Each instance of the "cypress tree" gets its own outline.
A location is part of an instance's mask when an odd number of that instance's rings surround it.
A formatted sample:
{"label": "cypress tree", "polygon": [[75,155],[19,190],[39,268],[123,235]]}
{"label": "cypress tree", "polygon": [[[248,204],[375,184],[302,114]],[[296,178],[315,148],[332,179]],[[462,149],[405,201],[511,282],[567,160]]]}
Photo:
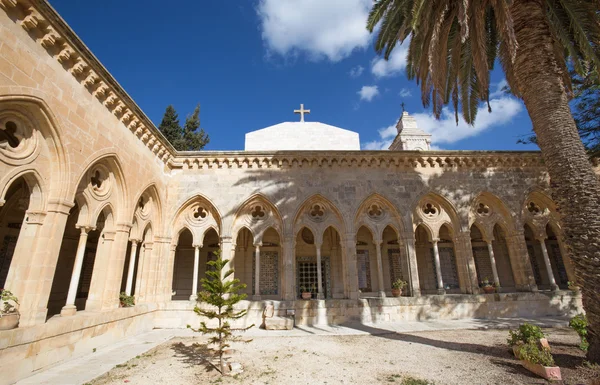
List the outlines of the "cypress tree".
{"label": "cypress tree", "polygon": [[200,109],[200,105],[197,105],[194,110],[191,116],[187,116],[183,131],[183,138],[184,146],[183,150],[190,151],[197,151],[203,149],[209,141],[209,137],[204,130],[200,128],[200,121],[199,117]]}
{"label": "cypress tree", "polygon": [[182,129],[179,122],[178,115],[176,111],[172,105],[169,105],[166,109],[162,120],[159,126],[159,129],[161,132],[170,143],[174,145],[182,136]]}

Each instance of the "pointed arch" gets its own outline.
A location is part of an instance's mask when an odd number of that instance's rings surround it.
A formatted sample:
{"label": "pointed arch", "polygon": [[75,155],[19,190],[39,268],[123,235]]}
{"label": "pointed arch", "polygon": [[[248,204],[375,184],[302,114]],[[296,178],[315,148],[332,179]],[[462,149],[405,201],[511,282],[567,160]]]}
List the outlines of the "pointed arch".
{"label": "pointed arch", "polygon": [[376,193],[372,193],[361,202],[358,207],[354,216],[354,226],[357,230],[362,226],[366,226],[372,230],[374,239],[381,239],[385,228],[389,226],[395,231],[398,238],[401,238],[401,233],[404,229],[402,218],[394,205],[386,198],[380,194]]}
{"label": "pointed arch", "polygon": [[343,238],[346,228],[343,216],[337,207],[327,198],[320,194],[316,194],[306,199],[301,205],[299,205],[294,215],[293,226],[293,233],[295,237],[303,227],[310,228],[315,237],[315,241],[319,243],[322,242],[324,231],[330,226],[334,228]]}
{"label": "pointed arch", "polygon": [[33,168],[28,168],[24,169],[17,169],[5,176],[2,181],[0,181],[0,196],[0,208],[4,204],[8,190],[13,184],[21,178],[24,180],[29,190],[30,196],[30,202],[28,210],[39,211],[44,211],[46,207],[47,199],[46,187],[41,176],[37,170]]}
{"label": "pointed arch", "polygon": [[[132,205],[133,209],[133,217],[137,216],[142,223],[153,222],[156,229],[162,229],[162,212],[163,214],[162,200],[155,182],[151,182],[142,188],[136,195]],[[140,207],[140,203],[151,206],[145,207]]]}
{"label": "pointed arch", "polygon": [[416,229],[421,224],[426,224],[431,231],[434,238],[439,237],[439,231],[444,223],[448,223],[454,233],[459,233],[462,229],[461,221],[455,206],[449,200],[437,193],[431,191],[423,194],[415,200],[412,211],[413,219],[413,228]]}
{"label": "pointed arch", "polygon": [[482,191],[471,202],[469,213],[469,228],[476,223],[478,227],[485,239],[493,239],[494,227],[497,223],[505,232],[509,236],[514,234],[516,230],[515,224],[513,218],[517,216],[498,196],[488,191]]}
{"label": "pointed arch", "polygon": [[268,229],[273,228],[281,238],[284,233],[284,226],[282,217],[276,206],[263,194],[257,193],[249,197],[237,208],[235,212],[231,231],[232,239],[236,239],[240,230],[245,227],[254,235],[254,243],[261,243],[263,236]]}
{"label": "pointed arch", "polygon": [[190,230],[193,236],[193,241],[195,245],[201,245],[203,241],[205,233],[213,228],[220,237],[222,233],[222,217],[220,212],[210,199],[201,194],[196,194],[185,201],[175,213],[170,222],[169,232],[175,229],[180,229],[184,226]]}

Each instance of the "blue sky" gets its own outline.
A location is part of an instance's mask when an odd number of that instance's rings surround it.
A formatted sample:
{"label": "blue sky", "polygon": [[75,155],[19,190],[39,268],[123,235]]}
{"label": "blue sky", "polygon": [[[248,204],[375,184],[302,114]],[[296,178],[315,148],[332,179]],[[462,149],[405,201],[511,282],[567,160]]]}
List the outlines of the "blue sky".
{"label": "blue sky", "polygon": [[[374,52],[372,38],[364,27],[371,0],[251,0],[166,2],[157,0],[134,1],[104,0],[49,0],[52,5],[158,127],[167,104],[174,104],[182,122],[197,103],[201,103],[201,123],[212,139],[206,150],[243,150],[245,133],[286,121],[296,121],[300,118],[292,113],[302,103],[313,112],[306,118],[359,132],[363,149],[385,149],[395,132],[394,126],[401,112],[400,104],[404,102],[408,111],[416,116],[420,126],[434,135],[433,142],[436,148],[475,150],[530,150],[538,147],[515,144],[518,138],[531,132],[531,123],[521,102],[495,91],[492,96],[492,114],[483,107],[474,128],[461,122],[457,128],[451,110],[438,122],[421,104],[419,90],[414,82],[408,81],[404,71],[406,46],[397,47],[392,61],[384,62]],[[492,92],[500,87],[504,78],[499,66],[492,75]]]}

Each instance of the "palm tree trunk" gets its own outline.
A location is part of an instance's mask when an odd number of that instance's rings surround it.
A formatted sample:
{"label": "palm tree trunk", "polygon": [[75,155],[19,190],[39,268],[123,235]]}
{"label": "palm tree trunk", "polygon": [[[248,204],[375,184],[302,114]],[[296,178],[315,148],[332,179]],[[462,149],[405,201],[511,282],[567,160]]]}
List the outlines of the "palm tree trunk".
{"label": "palm tree trunk", "polygon": [[567,247],[575,266],[575,273],[583,295],[583,304],[589,320],[588,332],[590,345],[588,353],[588,360],[600,364],[600,300],[599,295],[600,279],[600,184],[591,166],[580,138],[568,104],[568,99],[562,79],[562,72],[553,54],[553,38],[545,16],[544,0],[514,0],[511,8],[516,36],[519,46],[514,67],[514,72],[517,84],[533,124],[551,182],[552,195],[559,208]]}

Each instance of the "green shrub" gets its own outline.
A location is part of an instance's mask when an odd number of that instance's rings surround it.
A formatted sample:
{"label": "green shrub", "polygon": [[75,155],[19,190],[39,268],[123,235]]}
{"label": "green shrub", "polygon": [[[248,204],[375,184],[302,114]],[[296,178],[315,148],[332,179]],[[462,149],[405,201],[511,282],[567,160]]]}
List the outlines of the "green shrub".
{"label": "green shrub", "polygon": [[539,344],[536,341],[532,340],[522,345],[519,349],[519,355],[520,359],[536,364],[539,364],[546,367],[556,366],[552,355],[548,349],[540,348]]}
{"label": "green shrub", "polygon": [[569,326],[576,331],[579,336],[581,340],[580,347],[581,350],[586,351],[588,350],[589,344],[587,340],[587,328],[588,324],[587,317],[583,314],[578,314],[569,321]]}
{"label": "green shrub", "polygon": [[0,298],[3,304],[0,310],[0,317],[3,314],[9,314],[17,312],[17,310],[19,303],[17,298],[11,291],[4,289],[0,289]]}
{"label": "green shrub", "polygon": [[507,341],[510,346],[513,346],[521,343],[525,344],[531,341],[537,341],[542,338],[546,338],[540,327],[526,323],[522,323],[516,331],[510,330],[509,333],[509,337]]}
{"label": "green shrub", "polygon": [[125,293],[126,292],[121,292],[119,297],[120,303],[122,307],[133,307],[135,304],[135,300],[134,296],[130,296]]}
{"label": "green shrub", "polygon": [[409,284],[405,281],[401,279],[396,279],[392,284],[392,288],[395,289],[399,289],[401,290]]}

